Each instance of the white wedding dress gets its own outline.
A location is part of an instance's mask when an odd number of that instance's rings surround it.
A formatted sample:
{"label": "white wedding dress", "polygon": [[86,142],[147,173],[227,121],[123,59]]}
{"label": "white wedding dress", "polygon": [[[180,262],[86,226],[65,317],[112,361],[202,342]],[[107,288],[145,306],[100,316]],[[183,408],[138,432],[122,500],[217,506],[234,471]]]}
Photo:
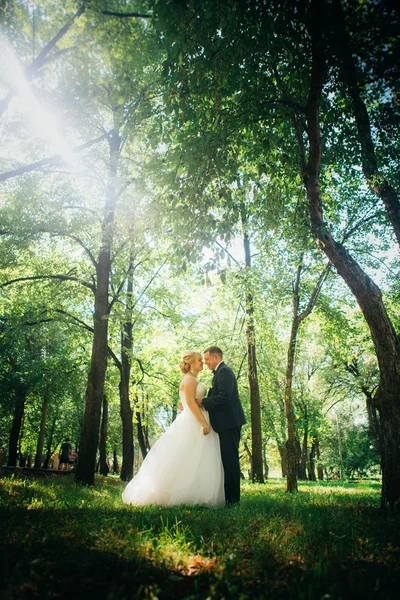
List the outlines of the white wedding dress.
{"label": "white wedding dress", "polygon": [[[180,391],[180,398],[184,409],[171,425],[152,447],[142,464],[137,474],[127,485],[122,495],[123,502],[127,504],[142,505],[195,505],[216,506],[223,505],[225,501],[224,488],[224,478],[218,434],[211,428],[211,433],[205,436],[201,425],[187,405],[184,392]],[[196,398],[205,397],[205,386],[201,382],[197,385]],[[205,420],[209,423],[208,413],[203,409]]]}

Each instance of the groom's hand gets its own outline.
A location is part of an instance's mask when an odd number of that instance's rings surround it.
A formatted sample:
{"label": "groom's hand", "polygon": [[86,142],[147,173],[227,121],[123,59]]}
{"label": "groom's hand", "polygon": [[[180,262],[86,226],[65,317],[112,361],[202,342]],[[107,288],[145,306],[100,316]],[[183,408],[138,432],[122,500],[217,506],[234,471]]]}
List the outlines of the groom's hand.
{"label": "groom's hand", "polygon": [[201,408],[202,406],[202,399],[200,398],[196,398],[195,401],[197,405]]}

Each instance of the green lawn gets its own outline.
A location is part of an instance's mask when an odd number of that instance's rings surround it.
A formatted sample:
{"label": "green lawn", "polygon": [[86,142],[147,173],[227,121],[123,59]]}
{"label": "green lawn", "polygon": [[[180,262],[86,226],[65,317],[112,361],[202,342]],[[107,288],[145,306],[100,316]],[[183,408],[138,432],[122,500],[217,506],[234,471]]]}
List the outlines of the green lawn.
{"label": "green lawn", "polygon": [[166,508],[136,508],[124,506],[120,497],[124,484],[114,477],[98,478],[94,488],[81,487],[73,482],[73,474],[48,478],[2,476],[0,480],[1,546],[0,599],[67,598],[71,600],[91,598],[110,600],[153,598],[220,599],[224,598],[253,599],[261,598],[280,599],[400,598],[400,516],[379,511],[380,487],[379,482],[333,483],[302,483],[296,496],[286,494],[284,480],[273,479],[264,485],[243,484],[242,501],[239,507],[214,509],[184,507]]}

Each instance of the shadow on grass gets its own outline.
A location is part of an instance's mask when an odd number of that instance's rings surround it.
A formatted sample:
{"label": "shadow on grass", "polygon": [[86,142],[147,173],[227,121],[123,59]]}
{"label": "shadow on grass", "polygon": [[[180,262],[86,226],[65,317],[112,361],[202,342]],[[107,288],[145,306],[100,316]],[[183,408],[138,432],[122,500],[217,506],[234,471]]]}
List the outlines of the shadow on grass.
{"label": "shadow on grass", "polygon": [[330,491],[328,484],[321,491],[314,486],[305,486],[305,492],[294,497],[285,494],[280,481],[264,486],[245,486],[241,506],[225,509],[207,509],[196,507],[161,507],[131,508],[120,505],[121,482],[112,479],[102,482],[95,488],[83,488],[64,480],[4,484],[0,513],[2,556],[0,584],[0,600],[56,599],[141,600],[146,598],[199,600],[208,598],[290,600],[337,599],[342,598],[395,600],[400,589],[399,544],[399,519],[378,511],[379,501],[356,486]]}

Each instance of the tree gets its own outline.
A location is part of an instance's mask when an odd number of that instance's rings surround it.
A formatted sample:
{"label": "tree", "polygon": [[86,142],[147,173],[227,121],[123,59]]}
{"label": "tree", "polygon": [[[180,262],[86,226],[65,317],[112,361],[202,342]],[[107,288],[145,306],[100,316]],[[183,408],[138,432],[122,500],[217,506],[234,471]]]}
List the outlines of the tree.
{"label": "tree", "polygon": [[[251,161],[259,150],[259,167],[267,176],[280,166],[287,176],[296,179],[296,168],[301,175],[306,191],[312,231],[321,248],[354,295],[369,325],[382,379],[374,398],[380,413],[384,441],[382,505],[393,507],[400,496],[397,449],[399,417],[397,408],[398,338],[385,307],[380,290],[342,243],[336,241],[332,231],[340,231],[341,204],[332,200],[330,174],[344,172],[349,183],[358,177],[350,176],[351,166],[358,164],[357,144],[353,144],[355,131],[342,111],[339,120],[333,119],[332,102],[328,96],[342,100],[343,86],[338,85],[337,71],[328,69],[330,56],[336,56],[331,40],[330,10],[324,3],[293,3],[262,5],[255,3],[241,4],[226,12],[208,2],[193,2],[188,4],[184,14],[180,14],[181,26],[176,26],[176,15],[169,15],[158,6],[159,27],[168,41],[174,35],[178,41],[166,60],[165,71],[176,92],[171,98],[170,106],[182,123],[186,123],[196,115],[196,130],[202,129],[201,141],[208,137],[207,156],[212,166],[207,175],[209,181],[216,170],[229,156],[228,146],[234,141],[242,148],[251,148]],[[331,230],[323,216],[322,207],[325,191],[331,224]],[[388,150],[381,147],[386,171],[393,173]],[[321,111],[324,116],[325,145],[321,142],[320,121]],[[353,220],[358,221],[358,203],[353,201],[352,208]],[[370,84],[367,91],[377,103],[381,100]],[[369,49],[369,62],[376,60],[376,54]],[[394,125],[394,120],[385,123],[387,131]],[[188,139],[192,129],[187,125],[185,132]],[[358,35],[361,51],[367,51]],[[369,3],[365,12],[374,7],[374,3]],[[379,185],[387,186],[379,175]],[[379,41],[385,45],[385,32]],[[382,219],[381,215],[375,213],[374,220]],[[393,49],[393,38],[387,43]],[[185,39],[180,35],[185,26]],[[189,161],[192,157],[185,155],[184,160]],[[365,19],[360,26],[368,25]]]}

